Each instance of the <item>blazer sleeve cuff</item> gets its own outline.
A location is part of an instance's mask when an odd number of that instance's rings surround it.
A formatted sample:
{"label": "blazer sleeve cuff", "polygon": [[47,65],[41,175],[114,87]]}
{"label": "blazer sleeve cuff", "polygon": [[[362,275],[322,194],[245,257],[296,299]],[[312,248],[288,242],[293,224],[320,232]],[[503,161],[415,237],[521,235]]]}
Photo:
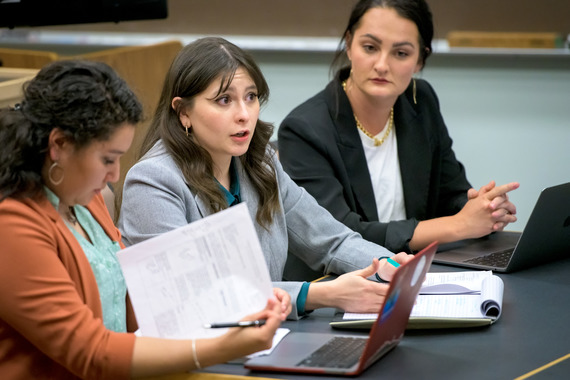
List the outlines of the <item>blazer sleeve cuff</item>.
{"label": "blazer sleeve cuff", "polygon": [[402,252],[413,253],[409,246],[409,244],[413,236],[415,229],[419,222],[417,219],[406,219],[408,220],[394,221],[389,223],[386,236],[385,248],[395,253]]}

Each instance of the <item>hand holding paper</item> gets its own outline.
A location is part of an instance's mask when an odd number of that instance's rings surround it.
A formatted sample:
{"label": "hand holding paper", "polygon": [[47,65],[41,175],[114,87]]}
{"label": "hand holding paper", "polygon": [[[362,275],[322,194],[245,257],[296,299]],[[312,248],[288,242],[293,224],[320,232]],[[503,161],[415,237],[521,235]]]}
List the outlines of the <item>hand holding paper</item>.
{"label": "hand holding paper", "polygon": [[203,324],[227,321],[238,321],[246,316],[264,309],[268,299],[274,297],[267,267],[246,204],[241,204],[123,250],[118,255],[142,335],[167,338],[202,338],[222,335],[228,329],[204,329]]}

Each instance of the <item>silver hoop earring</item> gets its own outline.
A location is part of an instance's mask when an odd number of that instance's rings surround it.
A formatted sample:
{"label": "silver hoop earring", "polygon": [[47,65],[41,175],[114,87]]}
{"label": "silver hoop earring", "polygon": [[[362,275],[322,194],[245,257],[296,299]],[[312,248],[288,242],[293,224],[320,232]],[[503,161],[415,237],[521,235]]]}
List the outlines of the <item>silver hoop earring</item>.
{"label": "silver hoop earring", "polygon": [[52,185],[57,186],[61,184],[64,178],[63,168],[62,171],[62,175],[60,179],[56,181],[56,180],[53,179],[53,172],[58,165],[57,161],[56,163],[55,161],[50,167],[48,171],[48,178]]}
{"label": "silver hoop earring", "polygon": [[189,136],[189,130],[191,127],[192,126],[185,125],[186,136]]}
{"label": "silver hoop earring", "polygon": [[416,80],[417,79],[413,78],[413,98],[414,104],[417,104],[416,95]]}

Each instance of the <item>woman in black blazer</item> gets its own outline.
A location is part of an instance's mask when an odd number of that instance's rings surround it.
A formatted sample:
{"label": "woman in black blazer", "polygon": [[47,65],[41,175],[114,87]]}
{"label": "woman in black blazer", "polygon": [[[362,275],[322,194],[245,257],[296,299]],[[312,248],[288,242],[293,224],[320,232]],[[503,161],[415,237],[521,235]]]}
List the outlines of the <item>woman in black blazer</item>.
{"label": "woman in black blazer", "polygon": [[[282,122],[278,134],[280,160],[292,179],[305,188],[339,220],[368,239],[392,250],[413,252],[436,240],[442,243],[468,238],[476,238],[504,228],[507,224],[516,221],[516,208],[508,199],[507,193],[519,186],[516,182],[496,187],[493,181],[476,192],[467,181],[464,167],[455,157],[451,140],[441,114],[437,97],[433,89],[426,81],[412,78],[414,74],[422,69],[431,51],[433,28],[431,13],[424,0],[361,0],[355,5],[334,62],[335,76],[325,89],[293,110]],[[293,264],[293,272],[299,272]]]}

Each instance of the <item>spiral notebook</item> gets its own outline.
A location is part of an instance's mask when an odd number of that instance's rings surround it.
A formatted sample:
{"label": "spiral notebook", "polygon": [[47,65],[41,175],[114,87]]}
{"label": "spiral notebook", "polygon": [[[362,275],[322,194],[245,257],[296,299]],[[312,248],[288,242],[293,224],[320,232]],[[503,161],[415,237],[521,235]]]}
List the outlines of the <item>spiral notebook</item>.
{"label": "spiral notebook", "polygon": [[[421,288],[409,318],[407,329],[418,329],[463,328],[485,326],[491,325],[499,319],[501,314],[504,289],[504,282],[491,271],[461,271],[457,272],[428,272]],[[331,327],[338,329],[370,329],[376,318],[376,314],[347,313],[339,311],[330,323]]]}

